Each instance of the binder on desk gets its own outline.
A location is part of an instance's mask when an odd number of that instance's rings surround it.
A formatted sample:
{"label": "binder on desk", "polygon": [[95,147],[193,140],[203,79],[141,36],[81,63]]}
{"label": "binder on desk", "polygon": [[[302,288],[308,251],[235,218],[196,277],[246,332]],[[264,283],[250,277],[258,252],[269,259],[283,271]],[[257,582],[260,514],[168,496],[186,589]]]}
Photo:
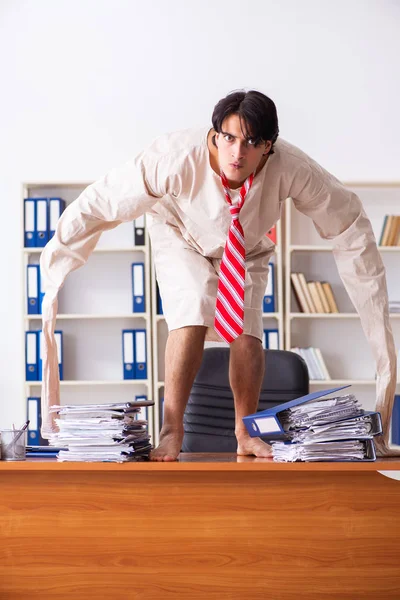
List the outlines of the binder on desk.
{"label": "binder on desk", "polygon": [[271,313],[275,312],[275,267],[274,263],[270,262],[269,265],[269,270],[267,286],[264,297],[263,304],[263,313]]}
{"label": "binder on desk", "polygon": [[134,224],[134,245],[137,246],[141,246],[145,245],[145,219],[144,215],[141,216],[135,219]]}
{"label": "binder on desk", "polygon": [[279,333],[278,329],[264,329],[264,336],[263,345],[264,349],[271,349],[278,350],[279,348]]}
{"label": "binder on desk", "polygon": [[26,381],[38,381],[38,338],[37,331],[25,331],[26,345],[25,351],[26,361]]}
{"label": "binder on desk", "polygon": [[134,332],[134,341],[135,363],[135,379],[147,379],[147,362],[146,339],[146,329],[135,329]]}
{"label": "binder on desk", "polygon": [[34,446],[45,446],[48,442],[42,438],[40,430],[41,428],[41,401],[40,397],[27,397],[27,420],[29,420],[27,445]]}
{"label": "binder on desk", "polygon": [[133,313],[146,312],[145,303],[145,290],[144,279],[145,275],[144,268],[144,263],[132,263],[132,282],[133,304]]}
{"label": "binder on desk", "polygon": [[[135,415],[135,419],[138,420],[144,420],[148,421],[148,407],[146,406],[142,406],[141,408],[140,406],[140,411]],[[145,395],[136,395],[135,398],[135,402],[147,401],[147,396]]]}
{"label": "binder on desk", "polygon": [[123,362],[123,379],[126,380],[134,379],[134,330],[123,330],[122,333]]}
{"label": "binder on desk", "polygon": [[[54,333],[57,349],[58,362],[59,370],[59,378],[61,382],[63,379],[63,332],[60,330],[56,330]],[[42,382],[42,362],[43,334],[43,330],[38,331],[38,354],[39,358],[38,365],[38,379]]]}
{"label": "binder on desk", "polygon": [[27,265],[27,314],[41,314],[40,287],[40,269],[39,265]]}
{"label": "binder on desk", "polygon": [[28,199],[24,199],[24,247],[35,247],[36,241],[36,225],[35,227],[36,219],[36,204],[34,199],[26,198]]}
{"label": "binder on desk", "polygon": [[36,226],[35,247],[44,247],[47,243],[49,239],[48,209],[48,202],[47,198],[35,198],[36,208]]}
{"label": "binder on desk", "polygon": [[57,223],[62,213],[65,209],[66,203],[64,199],[58,198],[53,197],[49,199],[49,240],[53,237],[56,229]]}
{"label": "binder on desk", "polygon": [[347,385],[322,391],[317,391],[288,402],[280,404],[269,409],[250,415],[243,417],[243,421],[250,436],[254,437],[265,436],[271,434],[283,434],[287,433],[284,428],[281,421],[281,414],[286,410],[309,401],[315,400],[329,394],[331,394],[351,386]]}

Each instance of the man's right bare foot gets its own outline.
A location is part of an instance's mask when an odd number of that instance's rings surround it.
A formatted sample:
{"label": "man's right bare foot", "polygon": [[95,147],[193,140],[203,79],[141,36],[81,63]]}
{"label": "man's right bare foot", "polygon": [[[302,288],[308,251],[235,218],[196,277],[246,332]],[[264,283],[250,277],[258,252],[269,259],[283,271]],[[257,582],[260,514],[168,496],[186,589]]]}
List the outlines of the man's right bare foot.
{"label": "man's right bare foot", "polygon": [[180,453],[184,434],[183,427],[178,429],[174,428],[169,428],[167,429],[163,427],[160,434],[160,441],[158,447],[150,452],[150,460],[155,461],[175,461]]}

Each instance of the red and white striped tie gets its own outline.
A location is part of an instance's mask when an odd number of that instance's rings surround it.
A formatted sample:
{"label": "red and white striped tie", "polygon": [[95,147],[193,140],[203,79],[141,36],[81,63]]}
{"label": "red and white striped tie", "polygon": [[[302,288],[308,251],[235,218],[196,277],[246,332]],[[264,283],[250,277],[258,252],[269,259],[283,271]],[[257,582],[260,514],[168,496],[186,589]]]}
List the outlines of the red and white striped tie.
{"label": "red and white striped tie", "polygon": [[221,179],[227,202],[229,202],[232,219],[220,267],[214,326],[215,330],[226,342],[230,343],[243,333],[244,317],[245,264],[245,244],[244,233],[239,220],[239,214],[254,178],[254,172],[247,178],[240,190],[240,199],[237,205],[232,204],[228,181],[225,175],[221,170]]}

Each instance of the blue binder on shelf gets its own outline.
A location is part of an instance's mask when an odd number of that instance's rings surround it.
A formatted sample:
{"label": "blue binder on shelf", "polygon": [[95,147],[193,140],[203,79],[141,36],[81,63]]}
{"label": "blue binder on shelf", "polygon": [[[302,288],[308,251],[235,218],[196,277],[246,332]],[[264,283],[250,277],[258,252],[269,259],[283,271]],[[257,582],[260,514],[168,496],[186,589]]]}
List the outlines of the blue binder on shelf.
{"label": "blue binder on shelf", "polygon": [[35,247],[36,243],[36,204],[34,199],[26,198],[28,199],[24,199],[24,247]]}
{"label": "blue binder on shelf", "polygon": [[147,379],[147,359],[146,336],[146,329],[135,329],[134,332],[134,353],[135,361],[134,359],[135,367],[134,366],[135,373],[135,379]]}
{"label": "blue binder on shelf", "polygon": [[164,397],[161,397],[160,399],[159,412],[160,428],[162,427],[164,419]]}
{"label": "blue binder on shelf", "polygon": [[134,220],[133,224],[134,230],[134,245],[137,246],[144,246],[145,244],[145,219],[144,215],[142,215]]}
{"label": "blue binder on shelf", "polygon": [[158,283],[156,281],[156,288],[157,306],[157,314],[159,315],[163,315],[163,310],[162,301],[159,289]]}
{"label": "blue binder on shelf", "polygon": [[134,379],[134,330],[130,330],[124,329],[122,332],[122,343],[123,365],[123,380],[129,380]]}
{"label": "blue binder on shelf", "polygon": [[[135,418],[135,420],[144,420],[148,421],[148,408],[147,406],[144,406],[140,407],[140,412],[136,413]],[[136,395],[135,397],[135,401],[147,401],[147,395]]]}
{"label": "blue binder on shelf", "polygon": [[350,387],[350,385],[314,392],[285,403],[280,404],[272,408],[243,417],[243,421],[250,436],[255,437],[266,436],[270,434],[286,434],[281,421],[281,416],[284,411],[309,401],[315,400],[329,394],[335,393],[343,389]]}
{"label": "blue binder on shelf", "polygon": [[48,444],[47,440],[44,440],[41,435],[41,401],[40,397],[27,397],[27,418],[30,422],[29,421],[27,440],[27,446],[43,446]]}
{"label": "blue binder on shelf", "polygon": [[63,332],[61,331],[55,331],[54,333],[57,346],[58,359],[59,371],[59,378],[61,382],[63,379]]}
{"label": "blue binder on shelf", "polygon": [[25,351],[26,373],[26,381],[38,381],[38,331],[26,331],[25,334]]}
{"label": "blue binder on shelf", "polygon": [[36,218],[35,247],[44,247],[49,240],[49,225],[48,218],[49,220],[48,202],[48,198],[35,198],[34,200],[36,204]]}
{"label": "blue binder on shelf", "polygon": [[264,349],[269,349],[278,350],[279,348],[279,330],[277,329],[264,329],[264,336],[263,345]]}
{"label": "blue binder on shelf", "polygon": [[395,395],[392,414],[391,430],[392,444],[400,445],[400,395]]}
{"label": "blue binder on shelf", "polygon": [[263,313],[271,313],[275,312],[275,267],[274,263],[270,262],[269,265],[269,270],[267,286],[264,297],[263,302]]}
{"label": "blue binder on shelf", "polygon": [[40,287],[40,269],[39,265],[27,265],[27,314],[41,314]]}
{"label": "blue binder on shelf", "polygon": [[[61,382],[63,379],[63,332],[60,330],[55,330],[54,334],[57,347],[58,362],[59,368],[59,378]],[[43,333],[41,329],[38,333],[38,355],[39,359],[38,364],[38,377],[41,382],[42,380],[42,357]]]}
{"label": "blue binder on shelf", "polygon": [[53,197],[49,199],[49,240],[54,235],[57,223],[62,213],[65,209],[66,203],[64,199]]}
{"label": "blue binder on shelf", "polygon": [[145,304],[145,277],[144,262],[138,263],[132,263],[132,283],[133,305],[133,313],[142,313],[146,311]]}
{"label": "blue binder on shelf", "polygon": [[[42,314],[42,305],[43,299],[45,295],[45,292],[43,288],[43,279],[41,273],[42,272],[39,272],[39,309],[39,314]],[[39,266],[39,270],[40,271],[40,268]]]}

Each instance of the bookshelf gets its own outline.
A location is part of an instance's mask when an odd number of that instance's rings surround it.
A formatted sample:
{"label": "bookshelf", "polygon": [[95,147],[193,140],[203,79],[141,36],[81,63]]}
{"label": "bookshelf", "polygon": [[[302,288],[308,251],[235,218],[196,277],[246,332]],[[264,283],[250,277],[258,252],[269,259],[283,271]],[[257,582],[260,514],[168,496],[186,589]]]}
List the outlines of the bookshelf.
{"label": "bookshelf", "polygon": [[[365,408],[372,409],[375,402],[375,366],[367,341],[362,331],[360,321],[340,279],[332,253],[332,244],[320,238],[313,225],[312,221],[295,209],[290,198],[286,200],[285,239],[285,348],[314,346],[320,348],[332,379],[326,380],[311,380],[310,384],[313,389],[346,385],[351,385]],[[379,242],[386,214],[399,214],[400,198],[400,182],[348,182],[344,184],[359,196],[372,225],[375,236]],[[340,313],[319,313],[301,312],[292,288],[291,272],[303,272],[307,280],[330,281]],[[386,271],[389,296],[391,300],[400,299],[400,284],[397,273],[400,256],[400,247],[388,246],[379,246]],[[400,314],[392,313],[390,317],[397,351],[400,345]]]}
{"label": "bookshelf", "polygon": [[[150,401],[153,397],[152,364],[152,348],[150,294],[150,248],[147,233],[144,246],[134,246],[133,223],[120,224],[116,229],[104,232],[88,261],[83,267],[69,274],[59,294],[58,311],[56,329],[63,330],[64,378],[60,383],[60,404],[101,403],[131,401],[137,395],[146,395]],[[144,380],[123,380],[122,329],[146,328],[148,377]],[[90,182],[49,182],[23,183],[22,188],[22,201],[29,197],[59,197],[65,200],[67,205],[78,197]],[[27,314],[27,291],[26,268],[28,264],[39,264],[42,248],[26,248],[22,239],[23,317],[23,345],[25,349],[25,331],[41,329],[41,315]],[[131,265],[135,262],[144,262],[146,313],[132,313],[132,294]],[[25,399],[30,396],[41,396],[41,381],[25,381],[25,352],[23,362],[23,376],[25,383]],[[153,431],[153,408],[149,407],[149,430]],[[24,228],[22,215],[22,233]]]}

